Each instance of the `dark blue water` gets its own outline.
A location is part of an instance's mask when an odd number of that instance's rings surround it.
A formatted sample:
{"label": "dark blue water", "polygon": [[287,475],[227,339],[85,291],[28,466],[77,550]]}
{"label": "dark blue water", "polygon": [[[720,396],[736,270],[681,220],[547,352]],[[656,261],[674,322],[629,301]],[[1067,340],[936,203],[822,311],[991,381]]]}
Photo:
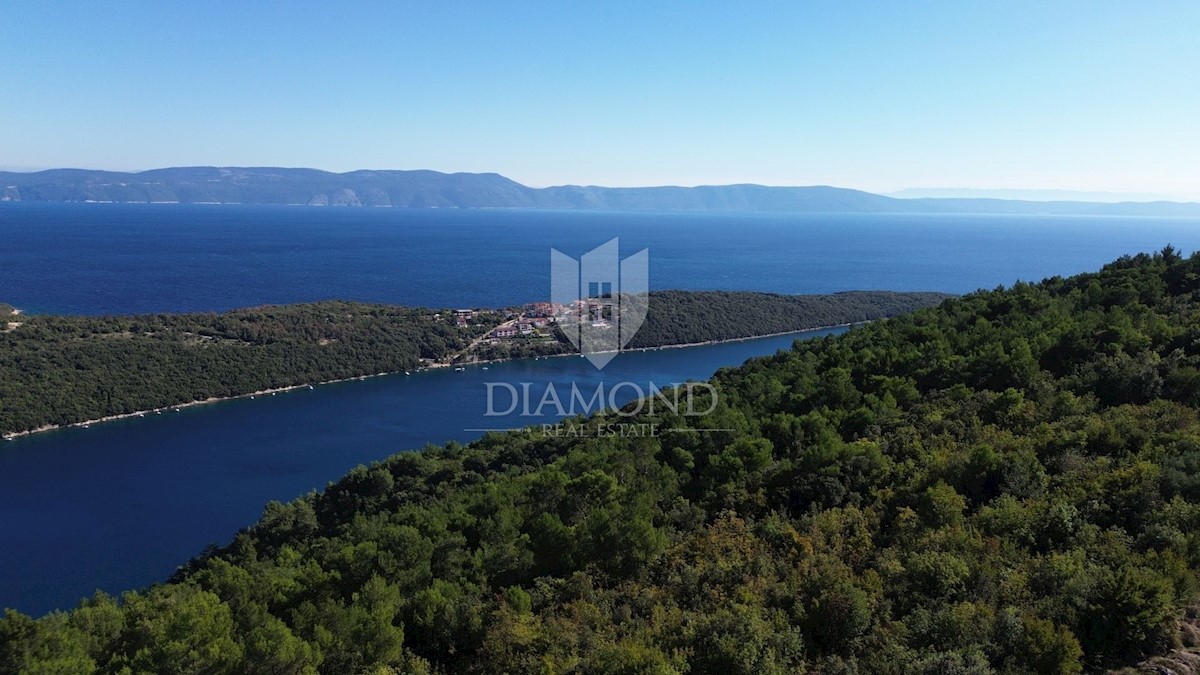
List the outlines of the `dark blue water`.
{"label": "dark blue water", "polygon": [[280,207],[0,203],[0,300],[29,311],[91,314],[226,309],[235,307],[337,298],[439,307],[509,305],[547,298],[551,246],[575,256],[618,235],[626,252],[650,248],[651,288],[750,290],[805,293],[868,289],[966,291],[1094,269],[1124,253],[1158,250],[1168,243],[1188,251],[1200,249],[1200,221],[1172,219],[1004,216],[662,214],[478,210],[333,209]]}
{"label": "dark blue water", "polygon": [[[533,412],[547,383],[555,383],[565,400],[573,382],[589,397],[597,385],[628,381],[643,388],[708,377],[720,367],[790,346],[795,335],[719,345],[622,354],[600,372],[582,358],[527,360],[469,368],[464,372],[444,370],[382,377],[193,407],[174,412],[40,434],[0,443],[0,605],[35,614],[71,606],[97,588],[116,593],[160,580],[211,542],[227,542],[238,529],[255,521],[267,499],[288,500],[313,488],[319,489],[354,466],[429,443],[479,438],[482,429],[522,426],[552,418],[520,417],[520,407],[510,417],[489,416],[485,382],[534,383]],[[498,390],[492,409],[502,412],[510,406],[503,390]],[[619,388],[619,403],[631,399],[633,388]]]}

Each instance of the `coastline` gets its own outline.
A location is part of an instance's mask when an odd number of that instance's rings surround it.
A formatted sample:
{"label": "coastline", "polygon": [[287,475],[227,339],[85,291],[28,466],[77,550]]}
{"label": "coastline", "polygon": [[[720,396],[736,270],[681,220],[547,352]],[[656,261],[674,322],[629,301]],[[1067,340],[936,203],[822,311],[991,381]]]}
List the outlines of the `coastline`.
{"label": "coastline", "polygon": [[229,401],[263,395],[274,394],[329,384],[341,383],[395,374],[403,371],[396,371],[357,376],[272,388],[231,396],[215,397],[131,412],[107,416],[100,418],[62,425],[49,424],[30,430],[6,433],[0,436],[5,441],[55,430],[82,427],[136,417],[142,417],[152,414],[161,414],[165,412],[177,412],[181,409],[225,401]]}
{"label": "coastline", "polygon": [[[80,427],[167,412],[177,412],[181,409],[263,395],[274,394],[319,386],[393,375],[408,371],[389,371],[378,373],[272,388],[236,395],[210,398],[115,415],[63,425],[44,425],[35,429],[0,434],[0,439],[6,441],[50,431]],[[736,338],[628,349],[614,351],[642,352],[669,349],[679,349],[732,343],[819,331],[865,324],[871,321],[860,321]],[[477,366],[521,360],[520,358],[483,360],[460,364],[438,363],[424,365],[414,368],[414,372],[445,369],[453,365],[457,367]],[[535,357],[520,357],[525,358],[561,358],[581,355],[577,353],[566,353]],[[14,310],[15,315],[21,310]]]}
{"label": "coastline", "polygon": [[656,347],[644,347],[617,351],[649,351],[695,347],[731,343],[760,339],[839,328],[849,328],[855,326],[869,324],[870,320],[851,322],[822,326],[792,331],[785,331],[745,337],[668,345]]}

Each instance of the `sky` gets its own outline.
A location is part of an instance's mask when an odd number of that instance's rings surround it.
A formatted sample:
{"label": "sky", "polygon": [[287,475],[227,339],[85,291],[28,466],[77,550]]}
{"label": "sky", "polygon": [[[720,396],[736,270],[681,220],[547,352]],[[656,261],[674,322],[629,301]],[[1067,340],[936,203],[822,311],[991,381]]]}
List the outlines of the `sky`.
{"label": "sky", "polygon": [[588,184],[620,186],[721,184],[834,185],[886,193],[915,188],[1095,191],[1200,198],[1200,2],[1174,2],[863,2],[824,0],[777,2],[377,2],[66,2],[0,2],[0,169],[25,170],[59,167],[141,170],[166,166],[302,166],[342,172],[361,168],[497,172],[529,185]]}

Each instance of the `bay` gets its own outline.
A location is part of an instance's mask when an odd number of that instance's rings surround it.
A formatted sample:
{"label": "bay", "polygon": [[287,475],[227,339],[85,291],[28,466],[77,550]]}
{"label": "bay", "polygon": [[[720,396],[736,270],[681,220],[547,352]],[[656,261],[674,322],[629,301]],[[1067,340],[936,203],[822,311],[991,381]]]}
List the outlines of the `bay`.
{"label": "bay", "polygon": [[[0,605],[36,615],[73,605],[99,588],[111,594],[161,581],[210,543],[227,543],[238,529],[253,524],[268,499],[289,500],[339,477],[355,466],[431,443],[474,440],[488,430],[550,422],[557,417],[554,406],[543,408],[544,415],[522,416],[523,405],[507,415],[488,415],[510,408],[504,383],[520,392],[522,383],[531,383],[530,412],[536,413],[544,389],[554,385],[565,398],[573,383],[589,397],[602,385],[606,400],[617,383],[629,382],[613,395],[618,406],[651,387],[707,378],[719,368],[789,347],[797,337],[819,337],[844,328],[721,344],[621,354],[601,371],[577,356],[471,366],[462,372],[446,369],[370,378],[186,408],[162,414],[47,432],[0,443]],[[497,392],[489,410],[486,382]]]}

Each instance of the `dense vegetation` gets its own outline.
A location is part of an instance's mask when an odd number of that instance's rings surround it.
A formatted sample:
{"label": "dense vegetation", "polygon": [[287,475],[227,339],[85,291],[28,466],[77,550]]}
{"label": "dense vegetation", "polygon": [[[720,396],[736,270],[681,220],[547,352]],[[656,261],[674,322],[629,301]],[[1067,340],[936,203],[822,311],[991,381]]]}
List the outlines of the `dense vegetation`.
{"label": "dense vegetation", "polygon": [[[703,418],[659,414],[660,436],[560,439],[529,432],[491,435],[478,442],[397,455],[290,504],[270,503],[258,524],[187,566],[169,583],[116,600],[99,595],[72,611],[34,620],[11,612],[0,624],[0,672],[265,673],[531,672],[660,673],[1066,673],[1122,667],[1189,642],[1188,610],[1200,592],[1200,258],[1184,259],[1169,249],[1158,255],[1121,259],[1098,273],[976,294],[821,340],[717,374],[717,410]],[[615,421],[611,413],[585,422],[595,428]]]}
{"label": "dense vegetation", "polygon": [[[0,433],[10,433],[276,388],[416,368],[422,360],[443,360],[457,354],[503,319],[501,311],[477,312],[470,326],[457,327],[449,312],[347,302],[324,302],[239,310],[222,314],[165,314],[129,317],[20,316],[20,329],[5,331],[8,322],[0,322]],[[657,295],[638,344],[652,346],[749,336],[885,317],[939,301],[947,296],[924,293],[851,293],[828,296],[781,296],[754,293],[668,292]],[[534,343],[518,339],[475,355],[480,358],[503,358],[564,353],[572,348],[564,338]],[[0,317],[12,310],[0,305]]]}
{"label": "dense vegetation", "polygon": [[[920,292],[859,291],[822,295],[785,295],[754,292],[696,291],[651,291],[646,308],[646,319],[625,348],[638,349],[738,339],[864,322],[894,316],[920,308],[934,305],[952,296],[940,293]],[[499,344],[481,344],[471,352],[475,359],[485,360],[555,355],[578,351],[559,330],[551,336],[534,336],[505,340]]]}
{"label": "dense vegetation", "polygon": [[434,359],[466,346],[472,336],[488,330],[487,320],[469,329],[459,329],[453,321],[430,310],[338,302],[244,309],[221,314],[166,314],[126,317],[21,316],[22,327],[0,335],[0,432],[24,431],[49,424],[60,425],[211,398],[244,394],[265,389],[415,368],[421,358]]}
{"label": "dense vegetation", "polygon": [[860,322],[894,316],[919,308],[937,304],[951,296],[938,293],[904,293],[880,291],[845,292],[827,295],[785,295],[751,292],[723,292],[657,291],[651,293],[645,322],[629,343],[629,349],[742,338]]}

